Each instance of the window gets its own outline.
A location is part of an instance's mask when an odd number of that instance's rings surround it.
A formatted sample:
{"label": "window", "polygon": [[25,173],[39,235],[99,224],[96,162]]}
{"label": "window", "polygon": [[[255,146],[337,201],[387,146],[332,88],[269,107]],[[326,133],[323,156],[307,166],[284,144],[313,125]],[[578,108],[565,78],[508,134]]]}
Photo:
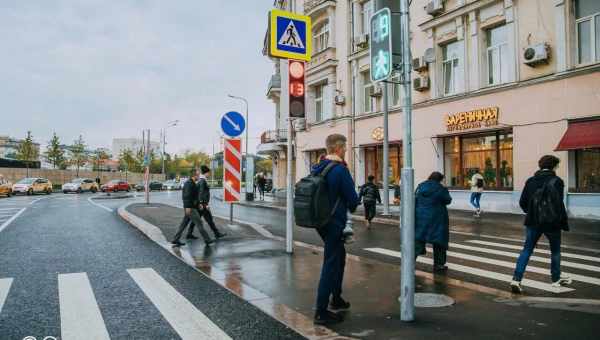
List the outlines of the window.
{"label": "window", "polygon": [[318,85],[314,87],[315,91],[315,109],[316,117],[314,121],[319,122],[323,120],[323,107],[324,109],[323,100],[323,91],[324,85]]}
{"label": "window", "polygon": [[600,148],[594,148],[590,149],[575,150],[576,164],[576,192],[600,192]]}
{"label": "window", "polygon": [[326,149],[317,149],[319,150],[315,150],[307,152],[310,166],[311,167],[316,164],[318,164],[322,156],[324,156],[327,154]]}
{"label": "window", "polygon": [[320,26],[318,28],[315,32],[313,40],[314,40],[314,44],[313,42],[314,48],[314,53],[318,53],[324,50],[329,47],[329,22],[325,22]]}
{"label": "window", "polygon": [[511,131],[498,131],[484,134],[444,137],[444,169],[446,176],[446,184],[451,187],[468,188],[471,177],[477,172],[483,175],[485,183],[485,188],[505,190],[513,188],[513,137]]}
{"label": "window", "polygon": [[369,34],[370,32],[370,18],[372,15],[374,11],[374,5],[372,0],[371,0],[364,2],[362,5],[361,13],[362,21],[362,33],[365,34]]}
{"label": "window", "polygon": [[371,95],[374,93],[374,85],[371,81],[369,72],[365,72],[362,76],[363,76],[363,113],[367,113],[374,112],[376,107],[376,98]]}
{"label": "window", "polygon": [[[383,182],[383,145],[364,147],[365,157],[365,179],[370,175],[375,176],[375,182],[381,186]],[[389,177],[388,180],[390,185],[397,184],[398,180],[401,176],[402,162],[402,148],[400,144],[389,144],[389,166],[388,173]]]}
{"label": "window", "polygon": [[446,45],[442,47],[442,68],[444,83],[444,94],[449,95],[459,92],[460,84],[462,84],[463,78],[461,71],[461,64],[460,57],[462,54],[462,43],[457,41]]}
{"label": "window", "polygon": [[596,0],[576,0],[575,3],[576,28],[577,40],[578,64],[584,64],[591,63],[600,61],[600,1]]}
{"label": "window", "polygon": [[401,93],[400,74],[396,73],[392,75],[391,79],[391,83],[388,84],[388,104],[390,107],[394,107],[402,105],[401,104]]}
{"label": "window", "polygon": [[508,82],[508,53],[507,30],[505,25],[486,30],[487,54],[486,52],[488,69],[488,85],[494,85]]}

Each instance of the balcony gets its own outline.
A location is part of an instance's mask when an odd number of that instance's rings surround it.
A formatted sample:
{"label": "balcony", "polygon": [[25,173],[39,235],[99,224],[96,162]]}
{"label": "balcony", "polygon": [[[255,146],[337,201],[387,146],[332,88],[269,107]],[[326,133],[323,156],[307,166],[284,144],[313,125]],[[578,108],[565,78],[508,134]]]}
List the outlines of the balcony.
{"label": "balcony", "polygon": [[268,84],[267,96],[270,100],[271,99],[278,97],[281,90],[281,78],[280,74],[273,74]]}
{"label": "balcony", "polygon": [[270,130],[264,132],[261,136],[261,143],[257,147],[257,154],[268,154],[285,150],[283,147],[287,141],[287,130]]}
{"label": "balcony", "polygon": [[336,0],[305,0],[304,5],[304,11],[305,15],[307,15],[311,16],[322,10],[326,9],[329,6],[335,6],[336,4]]}

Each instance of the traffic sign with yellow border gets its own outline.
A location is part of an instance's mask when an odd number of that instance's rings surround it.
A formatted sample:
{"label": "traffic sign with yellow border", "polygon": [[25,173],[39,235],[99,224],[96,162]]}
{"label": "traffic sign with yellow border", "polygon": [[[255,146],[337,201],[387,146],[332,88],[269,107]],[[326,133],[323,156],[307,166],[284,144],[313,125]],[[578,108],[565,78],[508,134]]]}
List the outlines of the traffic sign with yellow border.
{"label": "traffic sign with yellow border", "polygon": [[311,19],[309,16],[299,15],[291,12],[279,10],[271,10],[270,13],[269,27],[270,35],[269,54],[273,57],[310,61],[312,52],[312,34]]}

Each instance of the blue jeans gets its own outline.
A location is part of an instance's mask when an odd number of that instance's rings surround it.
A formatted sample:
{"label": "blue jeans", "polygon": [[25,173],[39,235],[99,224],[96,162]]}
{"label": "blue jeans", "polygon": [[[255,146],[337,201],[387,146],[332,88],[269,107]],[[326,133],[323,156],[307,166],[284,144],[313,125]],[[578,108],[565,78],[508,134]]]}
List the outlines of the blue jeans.
{"label": "blue jeans", "polygon": [[476,209],[480,209],[480,201],[482,194],[483,193],[478,192],[474,192],[471,194],[470,201],[471,205],[473,205]]}
{"label": "blue jeans", "polygon": [[344,275],[346,255],[342,233],[343,228],[333,224],[329,224],[324,227],[317,230],[324,242],[324,257],[318,289],[317,298],[317,313],[322,313],[327,310],[331,295],[334,298],[340,298],[342,293],[342,284]]}
{"label": "blue jeans", "polygon": [[523,277],[526,267],[539,239],[542,234],[546,236],[550,244],[551,256],[551,272],[552,282],[558,281],[561,273],[560,269],[561,251],[561,231],[547,232],[541,231],[535,228],[527,227],[526,230],[526,238],[524,247],[517,261],[516,267],[513,278],[516,281],[521,281]]}

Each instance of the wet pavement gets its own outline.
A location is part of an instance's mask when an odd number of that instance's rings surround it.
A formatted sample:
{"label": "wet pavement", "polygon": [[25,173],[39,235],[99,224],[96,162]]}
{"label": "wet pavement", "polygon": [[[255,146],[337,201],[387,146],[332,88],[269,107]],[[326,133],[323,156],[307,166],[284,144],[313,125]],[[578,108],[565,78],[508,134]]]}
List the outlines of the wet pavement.
{"label": "wet pavement", "polygon": [[[352,310],[346,314],[347,321],[331,328],[335,332],[347,337],[373,339],[422,338],[441,336],[449,338],[553,338],[591,338],[594,333],[594,322],[600,315],[600,304],[598,292],[599,276],[594,270],[598,267],[599,251],[582,252],[568,248],[563,251],[573,257],[567,263],[583,282],[574,282],[573,288],[559,293],[548,291],[547,264],[532,261],[533,272],[525,275],[532,280],[523,298],[510,294],[504,281],[506,276],[510,277],[514,260],[510,255],[519,251],[507,247],[518,247],[519,234],[510,232],[495,236],[486,229],[478,235],[471,229],[454,233],[451,247],[456,252],[449,256],[452,265],[447,275],[432,275],[429,257],[417,264],[417,291],[444,294],[453,298],[456,302],[452,307],[417,309],[417,322],[407,324],[399,321],[399,306],[397,301],[400,277],[398,252],[399,232],[397,227],[378,223],[371,231],[358,223],[355,230],[359,241],[348,248],[349,254],[344,285],[344,295],[352,304]],[[296,247],[292,257],[284,252],[282,215],[278,209],[235,206],[235,218],[254,223],[231,223],[219,219],[218,224],[227,228],[230,235],[214,247],[206,248],[200,240],[182,247],[179,256],[226,286],[236,287],[239,295],[274,316],[306,334],[319,334],[310,321],[314,313],[313,307],[322,258],[321,242],[314,231],[295,227]],[[166,241],[172,235],[183,211],[177,207],[177,196],[154,196],[154,201],[161,201],[174,206],[151,205],[132,205],[128,210],[159,228]],[[228,206],[215,199],[211,204],[214,215],[226,215]],[[595,247],[593,241],[588,246]]]}

